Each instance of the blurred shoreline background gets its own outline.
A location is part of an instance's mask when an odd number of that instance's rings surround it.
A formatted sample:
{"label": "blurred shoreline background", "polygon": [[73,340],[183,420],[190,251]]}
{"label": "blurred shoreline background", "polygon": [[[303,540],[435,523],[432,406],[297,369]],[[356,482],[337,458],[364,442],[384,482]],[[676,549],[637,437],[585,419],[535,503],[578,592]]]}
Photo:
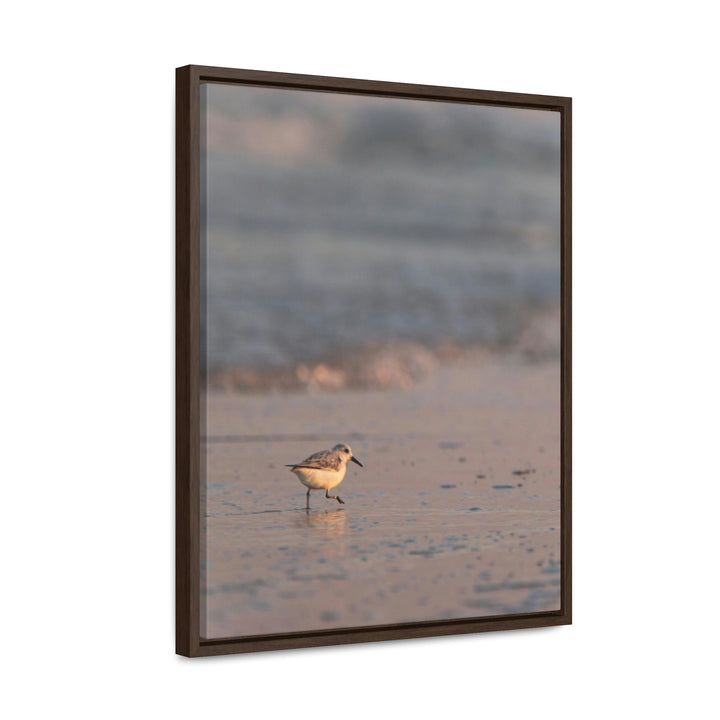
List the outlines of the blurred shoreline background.
{"label": "blurred shoreline background", "polygon": [[255,393],[362,388],[408,388],[439,365],[469,355],[509,356],[523,362],[558,360],[560,344],[560,129],[556,112],[217,85],[203,86],[205,191],[204,216],[205,321],[201,332],[209,391]]}

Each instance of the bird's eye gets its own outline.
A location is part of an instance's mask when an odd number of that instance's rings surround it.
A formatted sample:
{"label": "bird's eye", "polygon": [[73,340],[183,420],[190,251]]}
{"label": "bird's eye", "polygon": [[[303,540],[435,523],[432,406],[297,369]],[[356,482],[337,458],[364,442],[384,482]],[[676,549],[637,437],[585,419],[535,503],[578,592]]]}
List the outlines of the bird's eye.
{"label": "bird's eye", "polygon": [[349,449],[345,448],[344,451],[344,452],[349,453]]}

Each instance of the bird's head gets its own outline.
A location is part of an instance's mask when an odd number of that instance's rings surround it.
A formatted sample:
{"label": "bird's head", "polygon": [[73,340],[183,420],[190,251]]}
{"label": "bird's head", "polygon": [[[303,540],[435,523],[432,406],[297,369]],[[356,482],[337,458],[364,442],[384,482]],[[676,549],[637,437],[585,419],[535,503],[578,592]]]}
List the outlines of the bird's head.
{"label": "bird's head", "polygon": [[352,461],[361,467],[363,467],[362,463],[353,456],[351,448],[347,444],[339,443],[333,447],[333,450],[340,452],[342,457],[347,461],[349,460]]}

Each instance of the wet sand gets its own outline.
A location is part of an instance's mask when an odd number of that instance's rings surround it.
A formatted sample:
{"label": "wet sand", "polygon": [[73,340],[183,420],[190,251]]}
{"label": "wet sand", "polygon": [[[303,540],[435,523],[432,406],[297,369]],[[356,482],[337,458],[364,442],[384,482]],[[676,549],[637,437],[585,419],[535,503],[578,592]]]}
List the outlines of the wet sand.
{"label": "wet sand", "polygon": [[[211,638],[556,610],[560,604],[560,379],[558,363],[499,362],[478,355],[438,369],[409,390],[340,391],[335,393],[258,395],[210,394],[207,403],[206,545],[202,571],[205,593],[203,637]],[[305,510],[305,489],[285,465],[338,442],[347,442],[366,467],[350,464],[345,480],[335,490],[346,502],[342,506],[313,491],[310,510]]]}

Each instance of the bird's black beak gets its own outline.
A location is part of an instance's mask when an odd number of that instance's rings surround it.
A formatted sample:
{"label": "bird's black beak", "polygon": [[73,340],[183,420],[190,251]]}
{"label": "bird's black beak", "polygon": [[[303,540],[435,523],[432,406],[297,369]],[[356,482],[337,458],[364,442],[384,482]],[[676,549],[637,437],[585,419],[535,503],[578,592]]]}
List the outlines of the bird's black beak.
{"label": "bird's black beak", "polygon": [[350,457],[351,461],[352,461],[361,467],[364,465],[353,456]]}

